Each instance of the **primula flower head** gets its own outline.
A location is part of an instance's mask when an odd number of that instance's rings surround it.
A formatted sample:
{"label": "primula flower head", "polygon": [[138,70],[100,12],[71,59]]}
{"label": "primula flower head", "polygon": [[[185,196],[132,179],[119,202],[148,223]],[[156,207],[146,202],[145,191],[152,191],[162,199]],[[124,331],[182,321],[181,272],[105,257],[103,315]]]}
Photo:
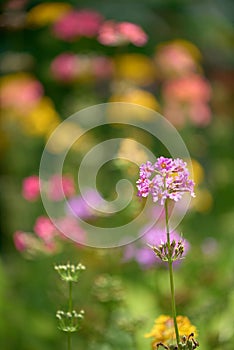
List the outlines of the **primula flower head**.
{"label": "primula flower head", "polygon": [[[153,338],[152,347],[154,349],[155,349],[155,345],[159,343],[162,343],[166,345],[172,345],[176,338],[173,320],[170,316],[164,315],[160,315],[155,321],[155,323],[150,333],[146,334],[145,337],[148,338]],[[192,325],[189,319],[185,316],[177,316],[177,321],[179,334],[181,338],[186,337],[186,338],[190,336],[192,333],[195,337],[197,335],[197,331],[195,326]]]}
{"label": "primula flower head", "polygon": [[177,202],[181,199],[184,193],[189,192],[193,198],[194,196],[194,183],[189,177],[189,173],[186,162],[178,158],[176,159],[161,157],[159,157],[153,165],[150,161],[148,161],[140,166],[140,177],[137,181],[138,196],[142,197],[146,197],[151,194],[154,202],[158,202],[163,206],[166,200],[167,199],[171,199]]}

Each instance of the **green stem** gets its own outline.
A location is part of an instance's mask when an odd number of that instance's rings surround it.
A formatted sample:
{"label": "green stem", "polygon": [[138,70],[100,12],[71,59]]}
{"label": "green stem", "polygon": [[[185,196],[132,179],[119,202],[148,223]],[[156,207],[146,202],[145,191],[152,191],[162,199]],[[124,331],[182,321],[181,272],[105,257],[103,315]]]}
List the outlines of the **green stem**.
{"label": "green stem", "polygon": [[[72,301],[72,281],[69,281],[69,294],[68,307],[68,311],[71,312],[72,312],[72,306],[73,308]],[[67,332],[67,346],[68,350],[71,350],[71,332]]]}
{"label": "green stem", "polygon": [[69,281],[69,303],[68,307],[69,305],[68,311],[71,312],[72,310],[72,281]]}
{"label": "green stem", "polygon": [[67,332],[67,346],[68,350],[71,350],[71,333],[69,332]]}
{"label": "green stem", "polygon": [[168,204],[166,199],[165,204],[165,210],[166,230],[167,235],[168,253],[168,262],[170,281],[171,296],[172,312],[173,318],[175,331],[177,344],[179,346],[180,339],[179,334],[177,322],[176,317],[176,311],[175,294],[175,290],[173,274],[173,265],[171,249],[170,234],[169,226],[168,211]]}

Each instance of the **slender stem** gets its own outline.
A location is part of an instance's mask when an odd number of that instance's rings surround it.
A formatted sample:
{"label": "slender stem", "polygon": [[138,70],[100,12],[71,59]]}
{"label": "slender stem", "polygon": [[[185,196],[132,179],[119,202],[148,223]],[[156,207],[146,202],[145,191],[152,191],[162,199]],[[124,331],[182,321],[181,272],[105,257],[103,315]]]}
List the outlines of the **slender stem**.
{"label": "slender stem", "polygon": [[72,310],[72,281],[69,281],[69,306],[68,304],[69,308],[68,311],[71,312]]}
{"label": "slender stem", "polygon": [[[69,281],[69,294],[68,307],[68,311],[71,312],[72,312],[72,306],[73,308],[72,303],[72,281]],[[71,350],[71,332],[67,332],[67,346],[68,350]]]}
{"label": "slender stem", "polygon": [[173,318],[175,331],[176,337],[177,345],[179,345],[180,340],[177,322],[176,317],[176,311],[175,294],[175,290],[173,274],[173,264],[171,251],[170,232],[169,228],[168,209],[168,204],[166,199],[165,204],[165,210],[166,230],[167,235],[168,253],[168,262],[170,281],[171,296],[172,312]]}
{"label": "slender stem", "polygon": [[67,346],[68,350],[71,350],[71,333],[69,332],[67,332]]}

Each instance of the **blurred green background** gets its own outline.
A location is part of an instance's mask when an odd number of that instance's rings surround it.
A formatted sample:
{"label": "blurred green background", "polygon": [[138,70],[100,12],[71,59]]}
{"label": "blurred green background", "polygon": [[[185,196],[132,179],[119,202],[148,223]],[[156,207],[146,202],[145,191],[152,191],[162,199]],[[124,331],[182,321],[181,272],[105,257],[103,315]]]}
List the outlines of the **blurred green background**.
{"label": "blurred green background", "polygon": [[[41,155],[49,135],[60,122],[82,108],[105,102],[118,101],[138,103],[158,111],[174,123],[184,140],[193,160],[195,177],[198,183],[196,200],[179,227],[192,246],[185,260],[176,270],[175,274],[178,314],[187,315],[198,330],[200,346],[203,350],[232,350],[234,342],[234,254],[233,117],[233,45],[234,41],[233,22],[234,5],[231,0],[199,1],[169,0],[73,1],[61,2],[12,0],[1,3],[2,40],[1,49],[1,128],[0,132],[1,160],[1,190],[0,333],[0,345],[3,350],[41,350],[66,348],[65,336],[58,331],[55,316],[56,310],[65,306],[66,289],[53,269],[55,263],[70,261],[75,263],[81,261],[87,268],[75,290],[75,307],[84,309],[86,313],[82,328],[73,338],[74,349],[104,350],[133,349],[146,350],[151,348],[150,340],[143,337],[150,330],[159,314],[170,314],[169,290],[167,270],[158,264],[146,269],[133,259],[124,263],[125,247],[108,250],[81,247],[65,240],[58,243],[60,249],[47,253],[43,249],[19,252],[15,247],[13,236],[16,231],[32,232],[36,217],[46,214],[40,200],[31,203],[22,198],[22,182],[25,177],[38,174]],[[104,21],[132,22],[140,26],[148,36],[147,43],[136,45],[135,36],[118,37],[114,45],[103,44],[98,33],[62,38],[54,26],[67,12],[84,9],[96,11]],[[109,127],[96,129],[77,146],[66,165],[66,173],[74,175],[74,159],[81,159],[89,148],[105,139],[119,137],[137,139],[137,131]],[[100,190],[106,198],[112,199],[114,185],[119,178],[129,178],[134,185],[138,175],[138,168],[121,163],[107,166],[100,175]],[[132,217],[139,205],[137,197],[127,211],[108,220],[114,226]],[[158,155],[158,144],[140,133],[142,142]],[[98,290],[98,282],[103,273],[106,284],[103,288],[108,300],[103,301]],[[123,145],[122,151],[134,159],[138,154],[132,145]],[[176,45],[172,55],[162,54],[165,43]],[[71,60],[52,64],[56,57],[67,52]],[[190,85],[195,73],[200,85]],[[96,218],[92,222],[104,225],[106,220]],[[123,319],[127,325],[133,325],[133,332],[123,326]],[[177,92],[181,86],[185,97],[178,97]],[[178,115],[183,115],[183,120],[178,123]],[[89,27],[86,17],[84,28]]]}

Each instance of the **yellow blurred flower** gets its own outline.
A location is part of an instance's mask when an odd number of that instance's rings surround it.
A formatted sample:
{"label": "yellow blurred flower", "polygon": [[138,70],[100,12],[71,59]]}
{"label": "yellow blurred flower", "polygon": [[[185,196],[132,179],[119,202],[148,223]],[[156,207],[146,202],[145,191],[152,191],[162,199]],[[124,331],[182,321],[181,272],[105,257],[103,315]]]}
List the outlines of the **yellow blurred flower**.
{"label": "yellow blurred flower", "polygon": [[147,153],[144,151],[142,145],[132,139],[123,139],[120,144],[118,155],[119,158],[124,158],[131,161],[132,162],[138,164],[136,165],[140,165],[143,163],[147,161],[148,157]]}
{"label": "yellow blurred flower", "polygon": [[[63,152],[67,149],[70,149],[78,153],[82,154],[87,152],[92,147],[96,144],[96,140],[90,133],[86,133],[80,126],[73,122],[66,122],[62,124],[62,127],[56,130],[56,137],[53,137],[48,140],[47,148],[51,153],[58,154]],[[73,144],[71,146],[71,140],[75,140]]]}
{"label": "yellow blurred flower", "polygon": [[[173,319],[169,316],[165,315],[160,315],[155,321],[155,323],[150,333],[146,334],[145,337],[148,338],[154,338],[152,344],[154,349],[154,345],[161,342],[165,344],[170,345],[176,338],[174,327]],[[194,337],[195,335],[196,337],[197,333],[196,327],[191,324],[189,319],[185,316],[177,316],[177,321],[179,333],[180,337],[184,336],[188,337],[191,333],[194,333]]]}
{"label": "yellow blurred flower", "polygon": [[213,202],[213,198],[210,192],[206,189],[200,189],[200,188],[196,190],[196,197],[193,199],[192,204],[193,207],[196,211],[201,212],[203,213],[208,211],[211,209]]}
{"label": "yellow blurred flower", "polygon": [[[154,111],[159,111],[159,105],[156,99],[150,92],[143,90],[135,88],[128,88],[125,90],[124,88],[122,91],[114,93],[109,100],[110,103],[107,109],[108,115],[108,119],[113,122],[117,121],[119,123],[123,122],[124,123],[128,122],[141,121],[150,121],[154,120],[157,115]],[[147,108],[141,108],[145,106]]]}
{"label": "yellow blurred flower", "polygon": [[56,111],[52,101],[47,97],[43,97],[37,105],[32,109],[29,112],[25,117],[20,119],[23,129],[27,134],[31,135],[40,136],[44,136],[50,134],[57,126],[60,122],[60,118]]}
{"label": "yellow blurred flower", "polygon": [[119,93],[117,93],[111,96],[110,101],[111,102],[125,102],[137,104],[156,110],[158,110],[159,106],[158,102],[154,96],[154,95],[147,91],[139,89],[134,89],[124,93],[117,94]]}
{"label": "yellow blurred flower", "polygon": [[44,26],[54,22],[58,19],[64,14],[72,9],[72,7],[70,4],[63,2],[51,2],[49,3],[42,3],[33,7],[27,14],[27,23],[31,25],[38,26]]}
{"label": "yellow blurred flower", "polygon": [[116,78],[130,81],[140,85],[147,85],[151,83],[155,80],[155,68],[153,63],[147,56],[140,54],[126,54],[117,57],[115,61],[115,72]]}
{"label": "yellow blurred flower", "polygon": [[199,185],[203,181],[204,177],[204,171],[202,166],[197,160],[193,159],[191,159],[188,163],[188,169],[191,174],[193,174],[193,176],[192,176],[195,183],[195,185]]}

